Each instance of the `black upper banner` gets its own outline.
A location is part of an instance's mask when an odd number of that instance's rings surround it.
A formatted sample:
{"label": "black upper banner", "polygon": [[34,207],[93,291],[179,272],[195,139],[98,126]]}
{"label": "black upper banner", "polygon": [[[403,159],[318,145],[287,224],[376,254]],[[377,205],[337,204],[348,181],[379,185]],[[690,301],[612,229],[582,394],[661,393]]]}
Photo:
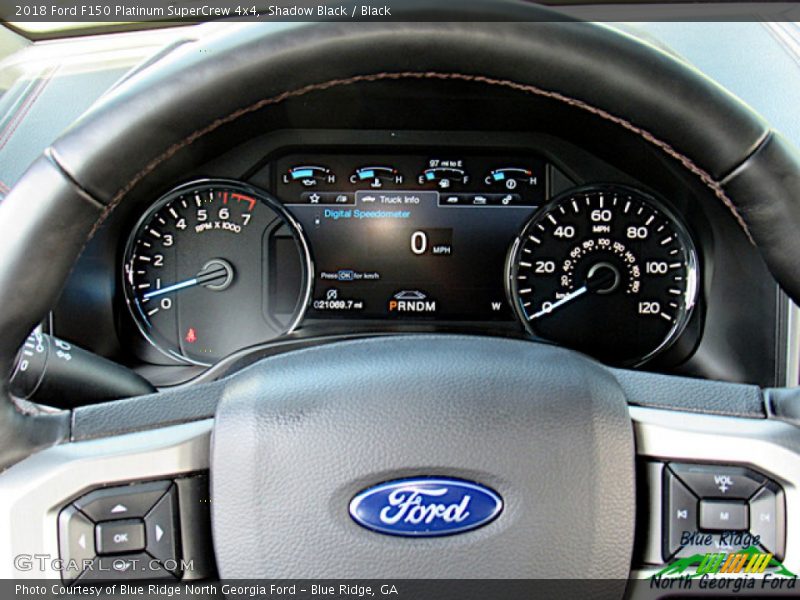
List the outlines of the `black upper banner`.
{"label": "black upper banner", "polygon": [[524,0],[363,0],[355,1],[313,0],[0,0],[0,19],[9,23],[52,22],[89,23],[195,23],[219,20],[248,21],[252,22],[381,21],[423,22],[428,21],[562,21],[577,20],[613,22],[630,21],[800,21],[800,2],[718,2],[681,0],[668,2],[632,0],[548,0],[538,4]]}

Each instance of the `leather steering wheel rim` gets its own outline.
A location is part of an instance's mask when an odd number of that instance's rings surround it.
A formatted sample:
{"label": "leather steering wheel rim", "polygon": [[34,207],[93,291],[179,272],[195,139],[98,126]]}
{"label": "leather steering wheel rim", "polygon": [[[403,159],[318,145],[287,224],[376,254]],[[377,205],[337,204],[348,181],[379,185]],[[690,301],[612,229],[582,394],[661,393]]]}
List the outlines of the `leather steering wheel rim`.
{"label": "leather steering wheel rim", "polygon": [[[18,347],[54,303],[82,249],[107,216],[147,178],[156,177],[173,161],[186,160],[208,137],[242,117],[268,111],[280,103],[340,86],[366,86],[379,81],[408,79],[430,83],[457,80],[555,100],[594,115],[641,137],[702,183],[725,206],[763,256],[773,275],[793,299],[800,300],[800,268],[794,259],[800,249],[800,206],[793,200],[800,188],[800,163],[792,148],[741,102],[679,60],[647,44],[602,25],[562,22],[472,23],[427,22],[288,26],[277,32],[254,26],[232,35],[193,43],[126,81],[104,97],[31,166],[2,204],[0,216],[10,234],[0,240],[0,397],[0,468],[6,468],[37,450],[70,438],[70,414],[24,410],[8,396],[7,381]],[[548,12],[511,1],[485,9],[501,19],[509,7],[533,20],[547,18]],[[238,94],[224,93],[234,86]]]}

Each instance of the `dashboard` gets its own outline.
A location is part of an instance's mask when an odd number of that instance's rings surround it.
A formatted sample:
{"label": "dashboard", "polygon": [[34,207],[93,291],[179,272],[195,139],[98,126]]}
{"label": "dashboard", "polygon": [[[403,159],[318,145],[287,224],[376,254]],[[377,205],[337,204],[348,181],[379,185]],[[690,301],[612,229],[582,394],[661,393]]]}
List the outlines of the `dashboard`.
{"label": "dashboard", "polygon": [[[582,114],[529,98],[522,107],[518,97],[451,84],[434,94],[408,81],[345,94],[326,93],[319,103],[288,103],[274,123],[250,122],[239,146],[220,155],[225,139],[194,146],[199,151],[157,180],[144,182],[98,231],[76,266],[44,328],[55,335],[139,371],[156,384],[168,386],[219,373],[246,352],[266,352],[343,337],[431,331],[536,339],[580,349],[604,362],[658,372],[772,386],[796,380],[795,352],[789,339],[792,307],[720,202],[646,145]],[[227,290],[213,292],[214,282],[152,298],[150,304],[175,302],[175,327],[165,335],[146,327],[125,276],[128,248],[145,216],[174,189],[208,180],[238,183],[261,194],[256,212],[275,210],[295,221],[311,260],[290,280],[257,274],[259,283],[273,288],[236,295],[245,285],[242,271]],[[527,287],[514,288],[508,262],[524,228],[540,214],[549,230],[548,207],[594,186],[633,190],[677,228],[687,285],[640,293],[644,312],[658,308],[673,320],[638,314],[639,305],[618,304],[620,294],[585,293],[532,321],[526,318],[584,286],[587,272],[561,286],[561,276],[570,242],[592,241],[580,230],[573,241],[557,238],[554,225],[545,246],[556,264],[553,273],[536,275],[540,284],[531,313],[514,297]],[[188,38],[207,35],[216,25],[84,38],[29,47],[5,67],[17,73],[21,64],[61,64],[13,139],[2,150],[2,181],[11,186],[39,150],[117,80],[163,46],[165,54]],[[636,26],[669,45],[752,104],[794,140],[797,129],[779,94],[763,96],[763,89],[791,85],[792,77],[775,79],[758,67],[764,52],[778,60],[778,45],[759,23],[743,26],[738,33],[760,52],[739,56],[737,43],[712,24],[694,24],[697,36],[680,27],[649,23]],[[416,193],[421,203],[406,211],[388,203],[380,210],[410,213],[408,219],[352,219],[356,211],[378,211],[360,206],[373,189],[371,180],[349,180],[360,167],[387,166],[399,170],[403,183],[381,178],[381,192]],[[530,169],[539,179],[535,189],[520,183],[513,193],[526,195],[527,206],[491,206],[505,189],[497,182],[485,184],[489,172],[504,168]],[[469,179],[445,189],[418,182],[430,160],[461,161]],[[237,268],[268,264],[291,250],[303,264],[306,251],[296,250],[292,226],[274,235],[276,254],[268,260],[262,246]],[[289,168],[318,165],[330,169],[337,180],[306,187],[300,179],[283,182]],[[664,268],[662,260],[648,261],[637,241],[626,239],[627,228],[614,231],[614,240],[636,251],[638,269]],[[162,275],[161,287],[193,279],[204,265],[179,266],[177,272]],[[485,196],[488,205],[434,205],[430,192],[442,199],[447,192],[465,202],[472,196]],[[422,256],[411,253],[411,234],[425,232],[428,246]],[[735,69],[707,59],[720,49],[737,57]],[[300,311],[289,305],[299,292],[274,296],[292,286],[309,294]],[[315,213],[350,211],[351,219],[330,217],[314,227]],[[561,223],[561,233],[591,220],[591,210],[575,222]],[[245,237],[230,234],[222,245],[231,253]],[[63,65],[82,60],[80,85],[74,85],[74,70]],[[6,95],[10,101],[26,89],[24,76]],[[393,295],[417,291],[427,296],[423,299],[397,299]],[[332,204],[306,204],[314,190]],[[44,86],[49,81],[37,66],[29,75]],[[346,281],[350,271],[382,278]],[[335,195],[350,194],[353,204],[336,206]],[[179,243],[190,256],[201,256],[185,238]],[[789,73],[794,66],[787,54],[778,70]],[[435,312],[397,310],[403,300],[403,308],[436,307]],[[132,54],[117,63],[120,43]],[[192,308],[194,295],[205,293],[206,301]],[[627,347],[621,356],[612,352],[622,339]],[[65,85],[75,102],[62,103]],[[197,235],[200,248],[211,237]],[[191,327],[197,340],[185,341]],[[653,334],[641,327],[660,325]],[[746,68],[747,81],[735,75]]]}
{"label": "dashboard", "polygon": [[211,179],[183,184],[156,201],[136,225],[127,245],[123,267],[126,302],[140,332],[156,349],[177,360],[206,366],[248,346],[269,341],[292,332],[306,320],[375,320],[383,322],[518,322],[530,335],[584,351],[610,364],[640,364],[667,348],[684,331],[697,297],[697,259],[693,241],[684,224],[657,199],[632,187],[603,183],[571,188],[552,198],[548,186],[548,162],[535,155],[482,154],[470,149],[429,151],[425,154],[383,154],[363,149],[357,153],[321,154],[294,152],[274,159],[272,193],[238,181]]}
{"label": "dashboard", "polygon": [[[582,350],[604,362],[658,372],[771,386],[791,380],[790,304],[726,210],[704,189],[646,145],[590,118],[531,98],[522,107],[515,96],[450,84],[434,95],[423,86],[407,82],[373,86],[351,94],[327,92],[319,103],[288,103],[274,123],[248,122],[240,145],[220,155],[224,138],[196,146],[190,160],[176,160],[170,173],[142,184],[99,230],[73,271],[44,330],[136,370],[161,387],[222,374],[247,353],[261,354],[340,338],[416,332],[446,332],[540,340]],[[210,181],[254,190],[258,213],[279,215],[286,228],[270,231],[271,244],[243,244],[248,237],[227,232],[217,249],[208,248],[213,232],[182,237],[178,248],[163,254],[169,265],[160,278],[162,288],[194,279],[208,260],[228,257],[234,275],[228,289],[213,291],[219,280],[149,298],[149,307],[173,303],[158,328],[149,328],[135,302],[151,289],[132,290],[126,272],[131,244],[142,237],[140,226],[173,191]],[[612,236],[588,230],[601,199],[589,195],[595,209],[572,215],[571,196],[609,188],[634,195],[675,230],[680,262],[648,258],[648,245],[630,238],[615,213]],[[613,240],[632,252],[639,271],[665,268],[675,272],[662,279],[645,272],[639,285],[685,277],[678,285],[623,295],[621,285],[634,277],[624,268],[613,293],[584,292],[537,318],[528,318],[584,287],[595,261],[582,257],[575,278],[563,270],[576,246],[599,239]],[[44,58],[91,46],[87,84],[71,91],[86,94],[80,105],[62,104],[58,76],[42,95],[39,109],[64,120],[51,132],[35,127],[42,119],[29,119],[14,142],[52,137],[98,95],[138,61],[107,71],[101,37],[61,43]],[[550,273],[529,274],[538,284],[531,305],[511,276],[516,252],[537,251]],[[700,65],[791,133],[793,121],[772,106],[756,84],[752,94],[711,64]],[[696,44],[725,44],[721,36],[683,35],[683,29],[650,24],[686,55],[702,62],[709,52]],[[113,36],[142,52],[195,28]],[[467,181],[449,178],[449,189],[418,180],[433,160],[466,172]],[[485,182],[494,169],[530,170],[537,182],[534,187],[517,178],[513,192],[500,181]],[[26,165],[37,150],[9,146],[3,150],[5,182],[15,181],[16,156]],[[317,177],[309,187],[302,176],[284,181],[290,168],[316,165],[330,170],[336,181]],[[523,247],[523,229],[540,225],[548,230],[541,248]],[[363,167],[396,168],[402,183],[384,171],[376,172],[382,187],[374,188]],[[772,43],[755,24],[744,32],[750,42]],[[352,218],[381,212],[408,212],[408,218]],[[228,208],[235,219],[242,219],[246,203],[233,201]],[[391,197],[379,206],[362,200],[377,191]],[[394,201],[405,193],[420,201],[402,209]],[[601,268],[594,285],[609,277],[616,283],[615,269]],[[271,227],[258,217],[248,235]],[[202,264],[171,260],[177,250]],[[417,244],[426,243],[422,255],[411,251],[411,236]],[[139,285],[157,285],[149,269]],[[493,206],[510,194],[515,204]],[[346,195],[350,204],[336,205],[338,195]],[[220,221],[217,207],[207,218]],[[766,74],[750,69],[754,80]],[[576,229],[573,239],[559,236]]]}
{"label": "dashboard", "polygon": [[[696,190],[657,172],[648,156],[639,157],[652,171],[625,172],[600,151],[549,136],[496,131],[284,130],[258,137],[229,155],[189,166],[168,183],[141,192],[134,201],[117,211],[88,247],[53,314],[55,332],[134,368],[158,385],[167,386],[221,374],[259,356],[332,339],[417,332],[461,333],[527,339],[577,349],[608,365],[718,377],[733,364],[733,380],[772,380],[775,354],[743,362],[748,342],[732,341],[731,324],[774,320],[780,301],[768,275],[753,278],[749,297],[768,299],[758,310],[721,301],[730,291],[728,259],[757,274],[762,267],[718,205],[697,201]],[[762,331],[749,344],[774,345],[774,331]],[[108,344],[111,329],[118,344]]]}

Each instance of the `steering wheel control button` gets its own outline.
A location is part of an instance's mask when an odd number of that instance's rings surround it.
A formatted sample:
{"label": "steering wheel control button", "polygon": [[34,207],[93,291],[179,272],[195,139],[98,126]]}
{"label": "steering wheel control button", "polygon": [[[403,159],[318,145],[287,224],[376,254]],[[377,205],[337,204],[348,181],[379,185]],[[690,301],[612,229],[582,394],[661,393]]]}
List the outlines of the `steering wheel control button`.
{"label": "steering wheel control button", "polygon": [[95,556],[94,524],[74,506],[68,506],[59,514],[59,532],[60,556],[63,561],[62,580],[66,583],[70,583],[79,577],[85,567],[91,563]]}
{"label": "steering wheel control button", "polygon": [[177,570],[178,548],[178,536],[177,515],[178,515],[176,490],[174,485],[159,501],[148,514],[145,518],[146,538],[147,542],[146,549],[148,553],[168,567],[174,565]]}
{"label": "steering wheel control button", "polygon": [[734,502],[710,500],[701,500],[700,505],[700,516],[699,525],[701,530],[714,531],[746,531],[748,528],[748,508],[747,504],[740,502]]}
{"label": "steering wheel control button", "polygon": [[752,497],[767,480],[764,476],[742,467],[670,463],[670,468],[699,498],[720,498],[746,500]]}
{"label": "steering wheel control button", "polygon": [[779,485],[760,473],[739,466],[707,465],[672,463],[664,470],[664,513],[663,560],[713,552],[735,552],[757,545],[782,560],[785,549],[785,512],[783,492]]}
{"label": "steering wheel control button", "polygon": [[761,545],[765,550],[773,553],[778,559],[782,559],[784,555],[785,533],[783,492],[777,485],[770,483],[756,494],[749,503],[750,521],[750,530],[753,535],[759,536]]}
{"label": "steering wheel control button", "polygon": [[109,554],[128,553],[143,550],[145,546],[145,526],[143,521],[139,519],[121,520],[100,523],[95,526],[96,545],[98,554]]}
{"label": "steering wheel control button", "polygon": [[91,580],[162,579],[182,579],[186,565],[191,565],[188,577],[194,579],[213,577],[217,571],[214,561],[211,539],[208,473],[200,473],[169,480],[122,485],[94,490],[63,509],[59,516],[59,531],[60,557],[63,561],[62,578],[66,585]]}
{"label": "steering wheel control button", "polygon": [[671,556],[687,543],[687,536],[696,531],[698,518],[698,500],[684,484],[668,470],[665,470],[666,478],[666,505],[668,529],[665,552],[665,556]]}
{"label": "steering wheel control button", "polygon": [[170,480],[106,488],[94,491],[82,497],[75,502],[76,506],[96,523],[111,520],[138,518],[143,518],[164,494],[171,484]]}
{"label": "steering wheel control button", "polygon": [[84,572],[79,581],[140,580],[175,579],[172,575],[162,567],[147,553],[137,553],[133,554],[110,556],[100,556],[96,557],[90,567]]}

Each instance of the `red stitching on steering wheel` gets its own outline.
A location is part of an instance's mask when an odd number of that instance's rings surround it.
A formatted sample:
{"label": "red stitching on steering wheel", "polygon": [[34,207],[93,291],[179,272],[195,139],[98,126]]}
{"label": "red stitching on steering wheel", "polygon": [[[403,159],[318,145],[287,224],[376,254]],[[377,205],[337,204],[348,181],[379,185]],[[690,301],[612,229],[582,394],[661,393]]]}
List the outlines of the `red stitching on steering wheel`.
{"label": "red stitching on steering wheel", "polygon": [[200,138],[241,117],[267,107],[317,91],[360,83],[405,79],[459,81],[484,84],[511,89],[559,101],[612,122],[635,134],[676,160],[705,184],[731,213],[753,245],[754,240],[744,219],[719,183],[705,170],[667,143],[646,130],[623,118],[581,100],[567,96],[561,93],[514,81],[470,74],[437,72],[384,72],[360,75],[308,85],[260,100],[214,121],[205,127],[197,130],[182,140],[172,145],[151,161],[117,192],[96,221],[88,237],[92,237],[100,226],[127,194],[144,178],[182,149],[190,145]]}

